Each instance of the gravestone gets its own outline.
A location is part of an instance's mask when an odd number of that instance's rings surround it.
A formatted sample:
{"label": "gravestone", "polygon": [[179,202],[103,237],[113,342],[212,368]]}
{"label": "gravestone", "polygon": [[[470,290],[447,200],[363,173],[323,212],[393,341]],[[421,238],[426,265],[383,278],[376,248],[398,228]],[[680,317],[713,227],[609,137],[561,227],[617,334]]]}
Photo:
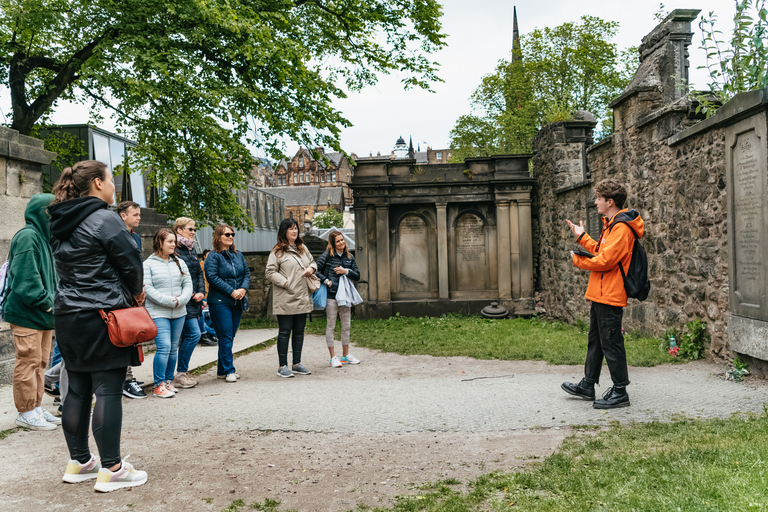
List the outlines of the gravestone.
{"label": "gravestone", "polygon": [[456,260],[457,290],[461,291],[470,290],[484,290],[489,287],[488,278],[488,267],[486,243],[485,228],[483,220],[473,213],[466,213],[459,218],[456,224]]}
{"label": "gravestone", "polygon": [[399,268],[399,292],[426,292],[429,288],[429,260],[427,238],[427,226],[423,219],[415,215],[408,215],[399,224],[399,237],[400,257],[398,262]]}

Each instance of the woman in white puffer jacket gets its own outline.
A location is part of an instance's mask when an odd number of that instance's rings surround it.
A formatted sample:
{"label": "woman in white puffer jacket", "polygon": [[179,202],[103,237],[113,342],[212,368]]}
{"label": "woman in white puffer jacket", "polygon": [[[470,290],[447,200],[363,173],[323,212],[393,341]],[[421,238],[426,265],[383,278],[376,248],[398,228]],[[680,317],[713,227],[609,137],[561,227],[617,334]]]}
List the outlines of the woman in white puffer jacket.
{"label": "woman in white puffer jacket", "polygon": [[186,304],[193,294],[193,286],[187,265],[175,255],[176,235],[169,229],[164,228],[157,231],[153,241],[153,253],[143,262],[146,299],[145,306],[159,330],[155,341],[157,349],[153,363],[154,385],[154,396],[161,398],[172,398],[178,390],[172,384],[176,365],[178,344],[185,321],[186,313]]}

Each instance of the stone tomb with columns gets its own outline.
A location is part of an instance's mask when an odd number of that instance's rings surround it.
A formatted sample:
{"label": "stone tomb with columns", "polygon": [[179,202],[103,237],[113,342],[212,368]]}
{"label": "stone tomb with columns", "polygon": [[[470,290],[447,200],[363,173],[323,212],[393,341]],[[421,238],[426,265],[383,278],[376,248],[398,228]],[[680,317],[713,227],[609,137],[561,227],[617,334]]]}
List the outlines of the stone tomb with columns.
{"label": "stone tomb with columns", "polygon": [[467,159],[464,163],[419,165],[412,159],[373,158],[359,161],[351,183],[354,199],[357,262],[362,274],[358,289],[365,302],[355,310],[360,317],[387,317],[398,313],[409,316],[436,315],[448,312],[475,314],[492,301],[498,301],[510,310],[533,310],[533,261],[531,217],[531,187],[534,182],[528,171],[529,154]]}

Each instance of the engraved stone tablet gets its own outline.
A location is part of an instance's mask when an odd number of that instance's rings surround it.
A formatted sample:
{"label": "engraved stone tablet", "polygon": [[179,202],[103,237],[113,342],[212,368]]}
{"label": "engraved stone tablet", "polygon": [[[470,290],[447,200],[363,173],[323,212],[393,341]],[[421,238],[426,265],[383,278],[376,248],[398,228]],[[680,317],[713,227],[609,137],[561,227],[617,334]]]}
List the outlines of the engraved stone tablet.
{"label": "engraved stone tablet", "polygon": [[429,291],[429,260],[427,240],[427,227],[423,219],[414,215],[408,215],[401,222],[398,229],[399,239],[398,245],[399,253],[399,292]]}
{"label": "engraved stone tablet", "polygon": [[762,215],[762,205],[764,198],[764,179],[760,170],[760,141],[753,129],[738,135],[735,140],[735,146],[731,147],[733,167],[733,204],[732,208],[734,232],[732,233],[734,244],[734,292],[740,305],[746,307],[761,308],[764,293],[763,257],[762,251],[764,226]]}
{"label": "engraved stone tablet", "polygon": [[457,290],[484,290],[488,288],[488,267],[486,249],[486,239],[483,219],[474,214],[468,213],[461,216],[457,221],[455,234],[456,244],[456,264]]}

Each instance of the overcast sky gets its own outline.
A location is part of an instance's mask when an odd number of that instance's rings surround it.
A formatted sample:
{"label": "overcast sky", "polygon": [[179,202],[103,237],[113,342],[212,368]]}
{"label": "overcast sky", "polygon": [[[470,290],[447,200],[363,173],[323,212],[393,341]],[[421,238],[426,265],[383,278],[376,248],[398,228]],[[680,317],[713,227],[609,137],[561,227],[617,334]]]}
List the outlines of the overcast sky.
{"label": "overcast sky", "polygon": [[[448,47],[432,57],[441,64],[439,75],[445,82],[433,85],[434,93],[419,90],[403,91],[398,74],[383,77],[376,85],[335,104],[355,126],[342,131],[342,147],[361,156],[379,152],[389,154],[398,136],[413,137],[414,146],[420,144],[423,151],[427,143],[434,148],[448,148],[449,133],[458,117],[469,112],[469,97],[484,75],[492,73],[500,59],[508,58],[512,43],[513,6],[517,6],[519,30],[522,35],[536,28],[553,27],[588,14],[621,23],[615,41],[620,48],[639,45],[641,40],[658,22],[653,16],[659,9],[659,0],[635,0],[627,3],[614,0],[594,0],[587,2],[560,0],[444,0],[443,32],[448,34]],[[702,9],[702,15],[714,10],[720,20],[720,31],[730,31],[735,10],[735,0],[685,0],[678,2],[664,2],[664,11],[670,11],[675,8]],[[701,41],[698,25],[693,23],[694,38],[691,47],[691,82],[700,88],[706,86],[706,76],[695,68],[704,64],[704,53],[698,49]],[[63,124],[84,123],[89,118],[81,105],[62,105],[53,117],[54,122]],[[10,99],[6,88],[0,95],[0,107],[6,117],[10,111]],[[289,142],[287,152],[292,155],[299,146]],[[114,130],[114,123],[108,119],[101,127]]]}

